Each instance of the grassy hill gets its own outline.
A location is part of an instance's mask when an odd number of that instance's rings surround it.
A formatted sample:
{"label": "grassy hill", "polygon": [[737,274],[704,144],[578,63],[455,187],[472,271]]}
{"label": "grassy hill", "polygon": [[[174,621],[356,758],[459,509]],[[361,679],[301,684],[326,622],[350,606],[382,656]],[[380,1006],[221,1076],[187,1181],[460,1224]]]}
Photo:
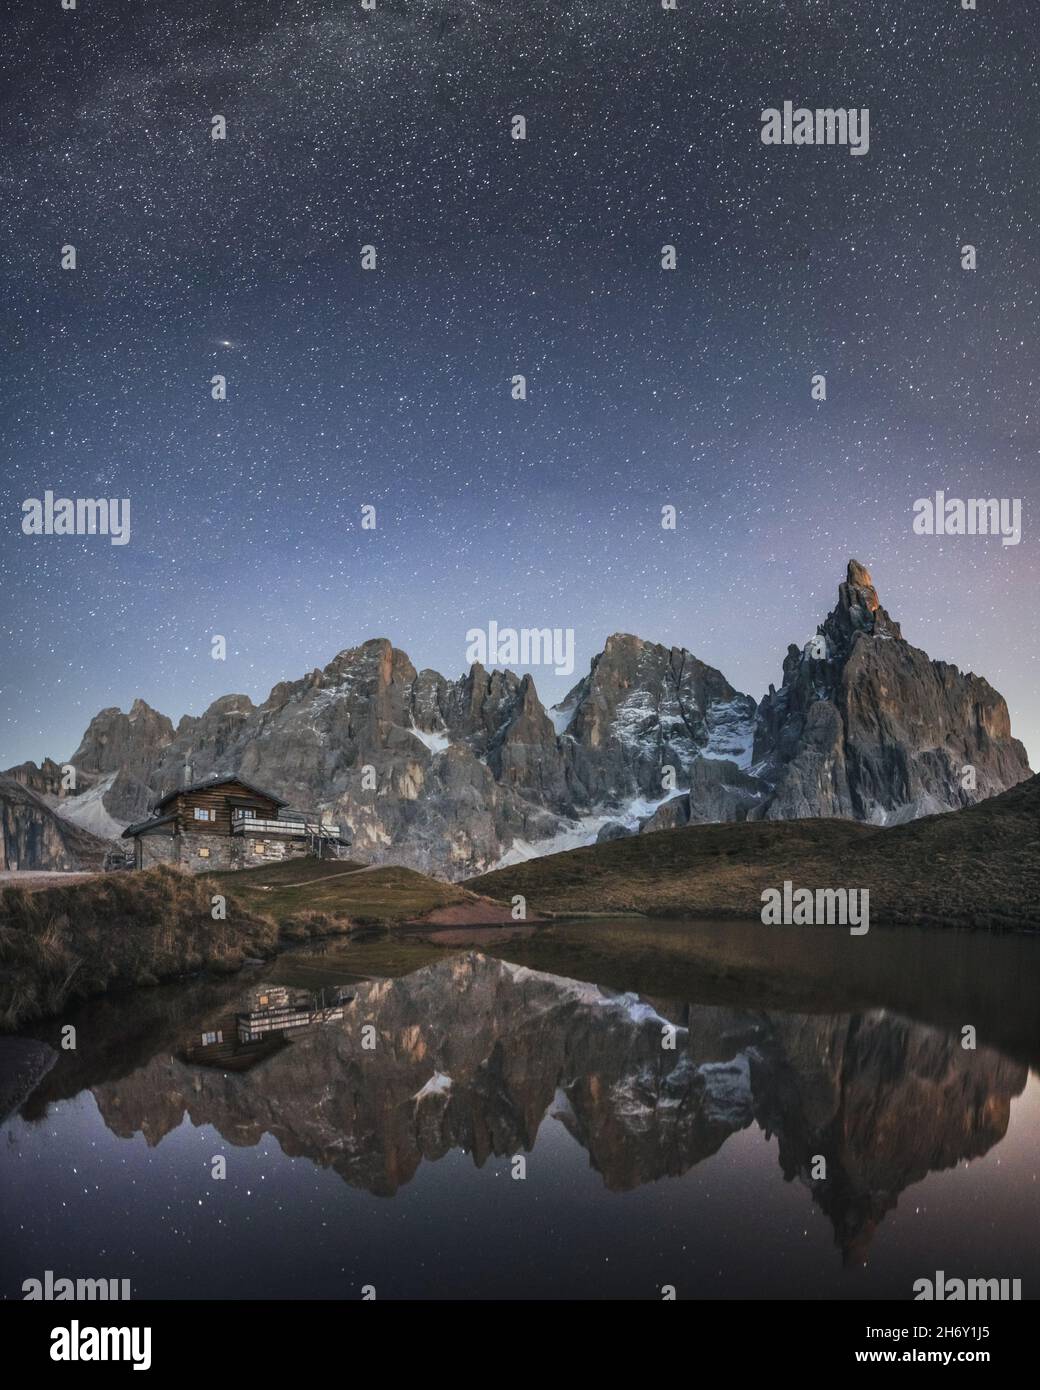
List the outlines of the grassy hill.
{"label": "grassy hill", "polygon": [[659,916],[760,918],[762,891],[791,880],[796,887],[869,888],[871,923],[1040,929],[1040,777],[1034,777],[1005,793],[965,809],[885,829],[839,820],[731,823],[689,827],[630,837],[534,860],[469,880],[466,887],[507,901],[516,893],[525,895],[529,910],[565,915],[630,912]]}
{"label": "grassy hill", "polygon": [[[31,1019],[56,1014],[70,1001],[204,970],[226,972],[238,969],[247,957],[268,957],[287,945],[319,936],[341,935],[360,925],[391,926],[441,909],[472,908],[478,901],[470,891],[401,867],[367,869],[351,862],[298,859],[253,869],[194,876],[166,866],[132,874],[98,875],[84,881],[36,889],[13,887],[0,890],[0,1030],[17,1028]],[[225,920],[213,920],[212,896],[219,893],[227,899]]]}
{"label": "grassy hill", "polygon": [[[71,1000],[205,970],[233,971],[248,957],[266,957],[291,944],[316,937],[341,936],[360,926],[390,927],[414,920],[509,921],[509,907],[482,899],[465,888],[401,867],[366,868],[356,863],[307,858],[248,869],[194,876],[168,866],[130,874],[96,875],[84,881],[41,887],[37,884],[0,889],[0,1030],[17,1028],[31,1019],[53,1015]],[[213,895],[227,899],[224,920],[212,918]]]}
{"label": "grassy hill", "polygon": [[213,873],[202,876],[220,891],[252,911],[274,918],[288,936],[312,934],[326,926],[392,925],[424,915],[430,911],[470,901],[473,895],[460,886],[436,880],[411,869],[389,866],[369,869],[348,861],[297,859],[252,869]]}
{"label": "grassy hill", "polygon": [[[870,889],[870,923],[1040,930],[1040,776],[967,809],[884,829],[838,820],[736,823],[691,827],[630,837],[530,861],[457,885],[399,867],[363,868],[341,861],[293,860],[249,870],[194,877],[170,868],[110,875],[32,892],[19,886],[0,890],[0,1030],[58,1012],[71,1000],[207,969],[233,971],[248,957],[270,956],[286,944],[367,925],[391,926],[420,919],[439,925],[509,922],[509,899],[524,894],[530,920],[539,912],[565,916],[632,913],[663,917],[760,919],[762,891],[791,880],[796,887]],[[213,920],[210,900],[216,891],[228,898],[226,920]]]}

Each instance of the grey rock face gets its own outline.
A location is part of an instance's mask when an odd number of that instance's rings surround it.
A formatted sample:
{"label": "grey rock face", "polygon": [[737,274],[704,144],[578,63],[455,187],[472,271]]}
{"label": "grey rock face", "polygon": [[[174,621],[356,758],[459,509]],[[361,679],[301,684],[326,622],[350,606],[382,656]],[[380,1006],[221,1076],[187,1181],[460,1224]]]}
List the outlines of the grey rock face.
{"label": "grey rock face", "polygon": [[30,870],[45,871],[101,868],[109,843],[60,818],[42,797],[29,790],[25,785],[5,776],[0,776],[0,870]]}
{"label": "grey rock face", "polygon": [[[349,830],[360,857],[460,877],[484,871],[502,859],[644,830],[755,817],[840,816],[887,823],[964,805],[1012,786],[1030,774],[1023,748],[1011,735],[1006,703],[987,683],[912,648],[880,603],[868,570],[851,560],[834,609],[804,650],[792,645],[783,664],[783,683],[758,704],[689,652],[615,633],[562,703],[547,713],[530,677],[476,665],[454,682],[429,669],[420,671],[384,637],[341,652],[324,668],[276,686],[259,706],[244,694],[225,696],[177,725],[138,700],[127,715],[109,708],[94,718],[73,758],[83,791],[94,789],[109,816],[124,824],[143,817],[147,802],[192,780],[234,772],[305,809],[327,810]],[[23,785],[48,794],[57,766],[14,768]],[[966,766],[975,768],[976,787],[967,788]]]}
{"label": "grey rock face", "polygon": [[701,760],[691,765],[689,792],[666,801],[639,826],[642,831],[655,831],[693,823],[698,824],[749,819],[768,794],[761,781],[728,760]]}
{"label": "grey rock face", "polygon": [[660,801],[668,790],[661,773],[666,766],[674,769],[678,788],[687,786],[690,766],[699,758],[746,760],[751,753],[755,700],[735,690],[717,670],[707,666],[684,649],[662,647],[626,634],[614,634],[589,671],[558,708],[569,783],[577,805],[620,805],[639,797]]}
{"label": "grey rock face", "polygon": [[767,695],[758,709],[753,770],[770,787],[767,795],[749,815],[783,819],[804,816],[841,816],[879,823],[892,823],[967,805],[1009,788],[1030,775],[1025,749],[1012,735],[1006,702],[984,679],[928,657],[903,639],[899,627],[880,605],[869,571],[852,559],[835,608],[803,651],[791,645],[784,663],[782,688]]}
{"label": "grey rock face", "polygon": [[147,782],[155,766],[156,756],[172,739],[174,731],[170,720],[150,707],[142,700],[136,699],[128,715],[116,708],[106,708],[93,718],[77,749],[69,760],[80,775],[103,774],[122,770],[140,782]]}
{"label": "grey rock face", "polygon": [[61,791],[62,774],[60,765],[50,758],[45,758],[39,766],[34,762],[28,761],[7,770],[3,775],[25,787],[38,796],[58,796]]}

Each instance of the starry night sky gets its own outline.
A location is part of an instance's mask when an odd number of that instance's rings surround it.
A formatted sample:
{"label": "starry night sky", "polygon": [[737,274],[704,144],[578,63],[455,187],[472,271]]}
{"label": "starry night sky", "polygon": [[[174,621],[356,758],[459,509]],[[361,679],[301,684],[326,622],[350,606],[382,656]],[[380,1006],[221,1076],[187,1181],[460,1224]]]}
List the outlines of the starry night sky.
{"label": "starry night sky", "polygon": [[[883,604],[929,654],[983,674],[1008,698],[1014,728],[1040,765],[1036,515],[1040,501],[1040,7],[1031,0],[980,0],[976,14],[949,0],[680,0],[677,14],[651,0],[381,0],[370,14],[355,0],[83,0],[69,13],[55,0],[16,0],[4,31],[0,173],[0,585],[0,764],[70,754],[94,711],[142,697],[175,719],[232,690],[257,698],[368,637],[382,636],[453,679],[466,669],[466,629],[499,624],[575,628],[575,676],[534,671],[543,700],[559,699],[614,630],[687,647],[757,699],[832,606],[850,554],[870,566]],[[912,535],[912,502],[941,488],[952,496],[1022,498],[1023,542]],[[55,494],[131,498],[131,542],[21,535],[22,500]],[[784,104],[870,108],[870,152],[762,145],[760,112]],[[979,270],[960,269],[961,243],[978,245]],[[810,400],[812,373],[827,374],[828,401]],[[211,635],[227,636],[228,661],[210,659]],[[228,401],[210,399],[213,374],[228,376]],[[510,377],[527,375],[529,400],[511,399]],[[659,269],[663,244],[677,246],[678,270]],[[59,269],[64,243],[77,246],[78,269]],[[527,141],[509,138],[513,114],[527,117]],[[378,270],[361,270],[363,244],[376,244]],[[675,533],[659,526],[664,504],[679,508]],[[209,138],[215,113],[227,117],[227,141]],[[362,505],[377,507],[378,529],[361,530]]]}

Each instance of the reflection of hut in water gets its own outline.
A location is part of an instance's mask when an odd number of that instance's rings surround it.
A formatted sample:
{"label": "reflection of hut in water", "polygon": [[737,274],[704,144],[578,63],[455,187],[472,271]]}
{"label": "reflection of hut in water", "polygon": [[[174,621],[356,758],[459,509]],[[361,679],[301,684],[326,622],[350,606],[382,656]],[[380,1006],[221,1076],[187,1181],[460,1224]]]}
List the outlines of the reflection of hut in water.
{"label": "reflection of hut in water", "polygon": [[324,989],[319,996],[291,992],[284,988],[255,991],[251,1008],[237,1016],[238,1039],[244,1043],[257,1041],[270,1034],[278,1034],[313,1025],[343,1019],[343,1005],[354,996],[335,990],[330,1000],[326,1001]]}
{"label": "reflection of hut in water", "polygon": [[351,993],[337,989],[327,999],[325,990],[316,995],[279,986],[269,986],[253,991],[244,1011],[228,1013],[211,1020],[185,1043],[184,1056],[188,1062],[233,1071],[245,1070],[287,1045],[287,1035],[306,1027],[342,1019],[344,1006],[354,997]]}
{"label": "reflection of hut in water", "polygon": [[210,1020],[186,1040],[183,1051],[184,1059],[191,1064],[213,1067],[227,1071],[244,1071],[286,1046],[285,1039],[279,1034],[267,1037],[258,1042],[243,1044],[239,1036],[237,1014],[232,1012]]}

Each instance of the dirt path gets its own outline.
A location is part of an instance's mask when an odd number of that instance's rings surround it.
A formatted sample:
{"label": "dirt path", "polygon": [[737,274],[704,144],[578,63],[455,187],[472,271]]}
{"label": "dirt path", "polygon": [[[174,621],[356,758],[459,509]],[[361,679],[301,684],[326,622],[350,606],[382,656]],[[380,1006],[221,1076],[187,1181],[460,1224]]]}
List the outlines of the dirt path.
{"label": "dirt path", "polygon": [[346,876],[353,876],[360,873],[370,872],[381,866],[367,865],[361,868],[301,881],[286,883],[280,882],[265,884],[256,883],[256,887],[275,889],[315,886]]}

